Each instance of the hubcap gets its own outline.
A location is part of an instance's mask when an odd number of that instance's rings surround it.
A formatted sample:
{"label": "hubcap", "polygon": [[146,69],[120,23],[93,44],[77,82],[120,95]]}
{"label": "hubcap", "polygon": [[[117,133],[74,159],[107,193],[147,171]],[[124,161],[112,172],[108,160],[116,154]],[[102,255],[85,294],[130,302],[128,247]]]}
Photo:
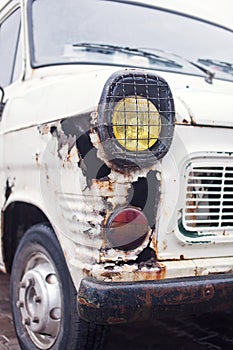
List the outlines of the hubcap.
{"label": "hubcap", "polygon": [[40,253],[32,255],[28,261],[19,285],[19,290],[17,306],[20,310],[22,321],[31,339],[39,349],[49,349],[55,342],[59,333],[61,321],[61,292],[56,272],[53,265],[46,255]]}

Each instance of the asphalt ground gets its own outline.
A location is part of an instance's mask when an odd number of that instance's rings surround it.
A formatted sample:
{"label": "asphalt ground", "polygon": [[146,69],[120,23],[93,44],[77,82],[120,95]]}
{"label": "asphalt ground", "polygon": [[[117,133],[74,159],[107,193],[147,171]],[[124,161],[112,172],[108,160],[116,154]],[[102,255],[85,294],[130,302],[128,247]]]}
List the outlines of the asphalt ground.
{"label": "asphalt ground", "polygon": [[[200,316],[178,317],[172,316],[163,320],[150,322],[114,326],[110,332],[108,341],[106,345],[106,350],[207,350],[211,349],[220,350],[233,350],[233,311],[228,311],[209,314],[203,314]],[[0,350],[20,350],[14,330],[11,316],[9,292],[9,276],[0,273]]]}

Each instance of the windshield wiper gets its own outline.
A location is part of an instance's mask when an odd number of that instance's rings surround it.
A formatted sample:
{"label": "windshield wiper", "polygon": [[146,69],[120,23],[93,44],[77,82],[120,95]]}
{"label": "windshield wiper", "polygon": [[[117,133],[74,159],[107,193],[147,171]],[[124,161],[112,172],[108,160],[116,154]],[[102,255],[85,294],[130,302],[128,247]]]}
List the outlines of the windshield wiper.
{"label": "windshield wiper", "polygon": [[198,63],[199,62],[204,65],[207,66],[218,68],[222,71],[226,73],[228,73],[233,74],[233,64],[229,63],[230,62],[221,61],[213,59],[198,59]]}
{"label": "windshield wiper", "polygon": [[87,51],[105,54],[109,54],[110,55],[115,53],[116,51],[121,53],[128,54],[136,56],[145,57],[149,59],[151,61],[156,64],[161,65],[161,64],[167,67],[176,68],[182,68],[184,67],[173,60],[160,56],[156,54],[139,49],[135,48],[125,47],[118,46],[105,44],[91,43],[76,43],[78,44],[73,44],[73,47],[79,47],[83,48]]}
{"label": "windshield wiper", "polygon": [[194,66],[199,69],[206,74],[205,79],[206,82],[210,84],[214,83],[213,82],[213,79],[215,75],[216,74],[212,71],[208,69],[204,66],[202,66],[202,65],[195,62],[189,61],[188,62]]}

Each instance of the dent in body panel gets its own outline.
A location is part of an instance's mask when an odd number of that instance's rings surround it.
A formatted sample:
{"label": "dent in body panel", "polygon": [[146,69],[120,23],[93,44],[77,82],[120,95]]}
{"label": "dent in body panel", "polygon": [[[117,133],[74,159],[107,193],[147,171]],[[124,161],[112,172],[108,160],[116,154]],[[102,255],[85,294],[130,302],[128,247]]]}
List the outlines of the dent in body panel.
{"label": "dent in body panel", "polygon": [[[66,228],[66,235],[82,246],[83,255],[85,255],[85,246],[93,247],[96,253],[91,257],[83,256],[82,267],[84,273],[102,279],[121,280],[121,276],[137,279],[154,279],[163,278],[165,268],[156,261],[156,238],[151,239],[156,235],[155,220],[160,194],[160,162],[146,168],[139,168],[133,171],[119,171],[112,166],[111,162],[105,159],[101,144],[96,130],[92,123],[93,118],[96,114],[92,112],[79,115],[61,120],[57,122],[39,126],[40,135],[50,135],[51,140],[56,141],[56,146],[52,143],[51,149],[58,162],[62,172],[67,175],[61,177],[60,192],[56,195],[59,203],[62,198],[61,212]],[[141,246],[132,251],[125,251],[109,247],[107,242],[104,228],[109,217],[117,208],[127,206],[132,206],[140,208],[148,219],[149,229],[147,237]],[[49,170],[46,178],[50,179]],[[97,258],[97,249],[100,254]],[[93,254],[87,249],[88,254]],[[74,259],[78,259],[78,253]]]}

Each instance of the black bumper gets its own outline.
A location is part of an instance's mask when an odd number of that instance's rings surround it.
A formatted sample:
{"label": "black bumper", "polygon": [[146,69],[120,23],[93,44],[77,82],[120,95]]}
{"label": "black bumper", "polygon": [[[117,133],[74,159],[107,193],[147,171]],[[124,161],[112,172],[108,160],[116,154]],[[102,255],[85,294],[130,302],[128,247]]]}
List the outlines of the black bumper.
{"label": "black bumper", "polygon": [[113,324],[147,320],[151,318],[159,318],[177,313],[192,313],[207,312],[233,308],[233,274],[229,275],[220,275],[162,280],[124,283],[116,283],[100,282],[96,280],[87,278],[82,280],[78,295],[78,311],[81,318],[87,321],[99,324]]}

